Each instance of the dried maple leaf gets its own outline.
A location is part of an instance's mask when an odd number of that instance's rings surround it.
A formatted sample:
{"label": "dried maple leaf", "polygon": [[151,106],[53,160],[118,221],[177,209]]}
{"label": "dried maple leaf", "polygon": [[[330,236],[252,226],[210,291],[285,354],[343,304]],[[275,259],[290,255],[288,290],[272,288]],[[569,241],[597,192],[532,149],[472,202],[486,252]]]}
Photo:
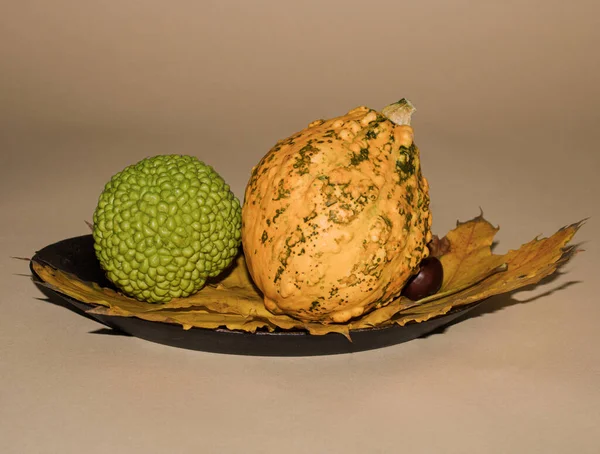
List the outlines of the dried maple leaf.
{"label": "dried maple leaf", "polygon": [[403,325],[409,322],[420,322],[449,312],[452,308],[470,304],[538,282],[555,271],[558,267],[572,256],[574,249],[566,247],[582,224],[581,222],[562,228],[549,238],[535,239],[523,245],[517,250],[512,250],[503,255],[494,255],[491,250],[493,239],[498,229],[494,227],[480,215],[471,221],[460,223],[446,236],[451,246],[451,251],[440,257],[444,270],[444,279],[441,290],[433,296],[414,302],[402,297],[395,300],[388,306],[374,311],[353,324],[353,328],[360,327],[367,321],[371,327],[384,323],[395,323]]}
{"label": "dried maple leaf", "polygon": [[35,272],[41,279],[45,285],[54,290],[83,302],[97,306],[89,311],[90,313],[119,316],[134,316],[146,320],[180,324],[185,328],[197,327],[211,329],[223,327],[253,332],[260,328],[270,331],[277,329],[304,329],[313,334],[324,334],[328,332],[338,332],[348,337],[349,328],[345,325],[336,325],[328,326],[317,323],[302,322],[285,315],[273,315],[264,306],[262,296],[251,281],[243,256],[239,256],[230,272],[216,284],[207,286],[199,292],[187,298],[174,299],[164,304],[153,304],[138,301],[108,288],[103,288],[94,283],[85,282],[73,275],[54,268],[46,264],[33,261],[32,265]]}
{"label": "dried maple leaf", "polygon": [[403,325],[410,322],[420,322],[446,313],[455,307],[471,304],[495,295],[511,291],[537,282],[551,274],[573,254],[573,248],[565,248],[583,223],[574,224],[561,229],[549,238],[536,239],[503,255],[492,254],[491,247],[494,237],[498,230],[481,216],[461,224],[436,243],[444,269],[444,279],[441,290],[436,295],[414,302],[403,297],[397,298],[390,303],[346,324],[326,324],[303,322],[284,315],[275,315],[266,310],[260,293],[252,283],[243,256],[239,256],[230,272],[215,284],[207,285],[203,290],[187,298],[174,299],[167,303],[159,305],[141,302],[94,283],[84,282],[74,276],[38,262],[32,262],[34,270],[46,285],[63,294],[95,306],[90,312],[107,315],[132,316],[152,321],[181,324],[185,329],[196,327],[212,329],[220,327],[255,332],[258,328],[272,331],[276,329],[293,330],[303,329],[318,335],[336,332],[349,337],[351,330],[396,324]]}
{"label": "dried maple leaf", "polygon": [[430,242],[427,246],[429,250],[429,255],[438,258],[447,253],[450,252],[450,243],[447,237],[443,237],[441,240],[437,235],[433,235]]}

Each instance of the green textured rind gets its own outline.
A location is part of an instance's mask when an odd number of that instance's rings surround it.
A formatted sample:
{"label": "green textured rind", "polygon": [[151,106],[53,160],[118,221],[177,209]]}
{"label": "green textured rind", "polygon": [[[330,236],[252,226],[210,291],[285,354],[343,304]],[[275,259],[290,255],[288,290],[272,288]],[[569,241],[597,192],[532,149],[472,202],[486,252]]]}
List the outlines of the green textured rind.
{"label": "green textured rind", "polygon": [[93,216],[94,225],[93,234],[96,255],[109,280],[125,293],[139,300],[156,303],[168,301],[172,298],[185,297],[195,293],[204,286],[207,278],[216,276],[229,266],[238,252],[241,242],[241,205],[229,187],[213,168],[191,156],[173,155],[161,155],[145,159],[114,175],[104,188]]}

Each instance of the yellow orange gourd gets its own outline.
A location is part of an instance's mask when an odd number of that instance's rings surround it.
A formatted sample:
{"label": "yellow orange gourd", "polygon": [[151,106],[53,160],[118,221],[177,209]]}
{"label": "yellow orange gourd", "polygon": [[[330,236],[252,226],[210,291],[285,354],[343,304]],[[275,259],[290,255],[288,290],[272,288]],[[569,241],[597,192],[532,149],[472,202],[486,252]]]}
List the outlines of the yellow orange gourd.
{"label": "yellow orange gourd", "polygon": [[246,189],[242,215],[242,241],[249,270],[254,281],[263,293],[266,307],[273,313],[284,313],[302,320],[341,323],[388,303],[401,292],[403,286],[428,254],[427,243],[431,240],[428,184],[421,172],[419,151],[414,143],[410,117],[415,108],[403,99],[378,112],[366,107],[358,107],[340,117],[312,122],[308,127],[277,143],[254,168]]}

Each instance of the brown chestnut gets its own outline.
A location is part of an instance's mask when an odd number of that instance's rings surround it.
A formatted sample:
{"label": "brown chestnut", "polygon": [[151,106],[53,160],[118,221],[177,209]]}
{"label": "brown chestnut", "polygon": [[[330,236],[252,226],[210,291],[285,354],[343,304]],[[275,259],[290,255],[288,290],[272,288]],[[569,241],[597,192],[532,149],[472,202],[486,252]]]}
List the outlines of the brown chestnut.
{"label": "brown chestnut", "polygon": [[443,268],[440,260],[435,257],[431,256],[426,258],[421,262],[419,272],[409,279],[402,291],[402,295],[413,301],[416,301],[434,294],[438,292],[441,287],[443,280]]}

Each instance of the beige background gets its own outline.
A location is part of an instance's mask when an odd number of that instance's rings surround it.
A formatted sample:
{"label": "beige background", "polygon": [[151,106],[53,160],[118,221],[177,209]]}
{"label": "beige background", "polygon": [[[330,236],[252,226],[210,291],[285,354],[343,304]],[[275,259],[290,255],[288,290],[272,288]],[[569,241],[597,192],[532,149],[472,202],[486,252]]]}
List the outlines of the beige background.
{"label": "beige background", "polygon": [[[321,453],[597,453],[600,445],[600,307],[597,299],[599,194],[600,12],[597,1],[302,1],[30,1],[0,1],[0,270],[0,453],[20,453],[312,452]],[[393,347],[351,355],[309,358],[248,358],[180,350],[125,337],[93,334],[101,326],[39,299],[43,295],[23,276],[28,266],[7,256],[29,256],[37,249],[63,238],[84,234],[103,185],[112,174],[146,156],[163,153],[190,153],[215,166],[241,198],[252,165],[278,140],[304,127],[312,119],[339,115],[361,103],[377,109],[406,95],[418,106],[414,122],[425,174],[430,180],[435,232],[441,234],[484,209],[487,218],[500,226],[498,251],[503,251],[585,217],[592,217],[576,237],[586,252],[577,256],[557,279],[538,288],[490,301],[479,317],[470,318],[437,335]]]}

